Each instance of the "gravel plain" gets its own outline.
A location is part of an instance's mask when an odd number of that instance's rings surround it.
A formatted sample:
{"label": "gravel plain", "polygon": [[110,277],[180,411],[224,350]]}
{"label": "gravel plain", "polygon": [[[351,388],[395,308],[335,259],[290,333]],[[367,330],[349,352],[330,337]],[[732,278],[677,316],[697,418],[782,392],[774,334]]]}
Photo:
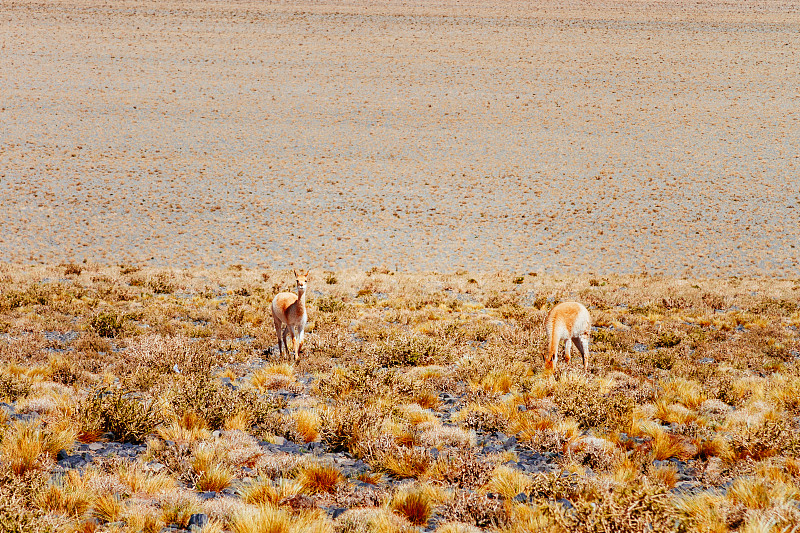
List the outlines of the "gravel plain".
{"label": "gravel plain", "polygon": [[363,1],[275,2],[16,0],[0,3],[0,260],[26,263],[76,261],[182,266],[228,265],[331,268],[386,267],[403,271],[506,270],[525,272],[651,273],[693,276],[797,276],[800,241],[800,1],[664,2]]}

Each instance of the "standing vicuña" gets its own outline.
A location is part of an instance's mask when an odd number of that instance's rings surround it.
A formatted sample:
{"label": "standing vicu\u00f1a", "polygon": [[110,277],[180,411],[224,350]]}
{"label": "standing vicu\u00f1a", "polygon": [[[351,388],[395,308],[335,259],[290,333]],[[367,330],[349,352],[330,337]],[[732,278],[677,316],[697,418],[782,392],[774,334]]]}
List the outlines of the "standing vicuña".
{"label": "standing vicu\u00f1a", "polygon": [[294,360],[299,362],[299,352],[302,348],[305,327],[307,320],[307,315],[305,305],[305,297],[306,285],[310,271],[303,274],[293,270],[296,280],[298,294],[283,292],[277,294],[272,300],[271,309],[275,328],[278,339],[279,356],[282,356],[284,346],[286,350],[287,357],[290,355],[288,345],[286,344],[285,331],[282,332],[282,326],[285,324],[292,339],[294,351]]}
{"label": "standing vicu\u00f1a", "polygon": [[591,326],[590,314],[582,304],[575,302],[562,302],[555,306],[548,314],[545,322],[545,326],[548,338],[548,342],[545,365],[548,370],[556,371],[560,341],[565,340],[564,361],[569,364],[570,358],[571,342],[575,345],[582,355],[584,370],[588,370],[589,345]]}

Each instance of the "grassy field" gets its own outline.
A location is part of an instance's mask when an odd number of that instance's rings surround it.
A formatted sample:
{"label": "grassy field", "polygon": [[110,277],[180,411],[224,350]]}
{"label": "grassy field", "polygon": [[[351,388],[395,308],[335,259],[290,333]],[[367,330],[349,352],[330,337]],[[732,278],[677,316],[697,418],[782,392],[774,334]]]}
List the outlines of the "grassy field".
{"label": "grassy field", "polygon": [[[91,265],[17,266],[0,263],[0,530],[305,532],[496,531],[788,531],[800,525],[800,281],[767,279],[686,279],[651,277],[562,277],[506,272],[408,275],[386,271],[312,271],[308,291],[309,331],[301,361],[295,365],[279,360],[268,306],[275,293],[292,288],[291,272],[246,269],[184,270]],[[588,307],[594,320],[589,373],[574,359],[558,377],[543,372],[544,315],[561,300],[578,300]]]}

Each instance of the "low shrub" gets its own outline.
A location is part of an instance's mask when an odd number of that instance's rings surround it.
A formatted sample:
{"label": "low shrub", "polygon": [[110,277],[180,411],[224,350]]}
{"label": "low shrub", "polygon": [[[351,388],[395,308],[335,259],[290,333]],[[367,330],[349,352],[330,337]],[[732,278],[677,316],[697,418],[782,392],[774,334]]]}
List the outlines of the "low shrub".
{"label": "low shrub", "polygon": [[362,443],[367,440],[377,435],[383,422],[389,415],[377,406],[355,400],[345,400],[320,410],[320,422],[319,433],[321,440],[327,444],[333,452],[347,451],[355,455],[363,454]]}
{"label": "low shrub", "polygon": [[100,312],[89,319],[87,326],[89,330],[102,337],[117,337],[123,330],[126,319],[124,316],[120,316],[112,312]]}
{"label": "low shrub", "polygon": [[743,434],[733,434],[732,439],[732,449],[737,459],[744,459],[751,458],[757,461],[780,454],[795,457],[800,456],[800,437],[785,420],[766,420],[755,427],[747,428]]}
{"label": "low shrub", "polygon": [[31,285],[23,291],[12,290],[4,292],[0,296],[0,311],[4,312],[31,305],[48,305],[50,298],[50,293],[39,285]]}
{"label": "low shrub", "polygon": [[509,422],[507,417],[500,413],[483,409],[471,409],[466,413],[462,419],[462,423],[466,428],[488,433],[505,431],[508,426]]}
{"label": "low shrub", "polygon": [[250,413],[249,422],[256,428],[272,427],[275,421],[273,415],[279,404],[260,397],[254,390],[247,388],[237,390],[224,384],[218,379],[200,379],[195,375],[179,375],[170,385],[168,394],[175,412],[180,416],[188,412],[192,412],[198,415],[208,423],[209,428],[213,430],[223,428],[226,421],[244,410]]}
{"label": "low shrub", "polygon": [[373,359],[377,365],[386,367],[415,366],[432,364],[437,353],[437,345],[433,340],[425,336],[402,333],[398,335],[394,335],[376,344],[371,354]]}
{"label": "low shrub", "polygon": [[622,351],[630,351],[630,343],[625,340],[620,334],[612,330],[603,328],[598,328],[596,331],[592,332],[591,345],[591,349],[595,351],[609,351],[613,350]]}
{"label": "low shrub", "polygon": [[497,309],[505,306],[516,307],[520,307],[520,295],[516,293],[492,293],[484,299],[484,307]]}
{"label": "low shrub", "polygon": [[114,370],[116,374],[130,377],[129,381],[138,388],[146,390],[163,381],[164,375],[178,372],[184,376],[189,376],[199,381],[206,381],[211,379],[212,370],[218,359],[207,340],[194,341],[184,336],[169,337],[160,335],[145,335],[132,340],[125,351],[125,357]]}
{"label": "low shrub", "polygon": [[682,337],[678,333],[668,331],[660,334],[654,343],[654,348],[668,348],[673,347],[677,345],[682,341]]}
{"label": "low shrub", "polygon": [[170,294],[174,292],[176,287],[172,281],[173,279],[169,273],[165,272],[161,272],[147,279],[145,284],[154,294]]}
{"label": "low shrub", "polygon": [[775,299],[769,298],[763,300],[749,309],[748,312],[758,315],[766,315],[789,316],[800,310],[800,302],[787,299]]}
{"label": "low shrub", "polygon": [[427,474],[430,479],[443,482],[461,488],[474,490],[486,484],[494,469],[494,463],[484,459],[469,449],[448,449],[439,455]]}
{"label": "low shrub", "polygon": [[671,370],[676,363],[676,359],[674,354],[668,351],[663,350],[659,350],[649,354],[644,354],[640,357],[646,362],[649,362],[655,368],[663,370]]}
{"label": "low shrub", "polygon": [[345,304],[341,300],[329,295],[314,300],[314,303],[319,311],[326,313],[337,313],[343,311],[345,308]]}
{"label": "low shrub", "polygon": [[83,270],[81,266],[73,263],[68,263],[70,264],[65,264],[61,265],[64,269],[64,275],[76,275],[76,276],[80,275]]}
{"label": "low shrub", "polygon": [[23,475],[15,475],[5,469],[0,474],[0,531],[12,533],[37,533],[42,531],[42,521],[45,511],[36,501],[37,496],[46,490],[48,474],[41,471],[31,471]]}
{"label": "low shrub", "polygon": [[709,293],[704,293],[701,298],[703,302],[709,307],[714,310],[720,310],[725,309],[728,307],[725,296]]}
{"label": "low shrub", "polygon": [[323,398],[330,398],[338,401],[351,396],[358,398],[380,396],[383,391],[390,387],[394,379],[393,371],[388,371],[372,364],[358,364],[345,367],[341,366],[335,367],[331,373],[317,383],[316,390]]}
{"label": "low shrub", "polygon": [[62,357],[51,357],[50,362],[50,378],[52,381],[66,385],[73,385],[83,376],[83,372],[78,367],[74,359]]}
{"label": "low shrub", "polygon": [[0,371],[0,397],[3,401],[14,402],[21,398],[27,397],[31,390],[31,380],[23,374],[12,373],[5,371]]}
{"label": "low shrub", "polygon": [[594,428],[617,429],[630,426],[634,403],[632,399],[618,394],[604,394],[599,391],[588,386],[578,386],[576,387],[562,387],[555,390],[552,399],[558,406],[561,413],[564,417],[572,417],[579,423],[582,428]]}
{"label": "low shrub", "polygon": [[673,502],[673,497],[664,486],[652,487],[645,485],[627,485],[620,489],[602,489],[592,490],[571,501],[572,508],[568,510],[558,503],[550,503],[545,512],[563,530],[577,533],[611,531],[623,533],[629,532],[654,531],[664,532],[683,531],[685,527]]}
{"label": "low shrub", "polygon": [[437,513],[443,520],[460,522],[476,526],[483,529],[493,529],[505,526],[509,518],[506,504],[503,500],[489,497],[486,493],[462,489],[455,489],[451,500],[444,505]]}
{"label": "low shrub", "polygon": [[87,434],[96,434],[106,432],[112,432],[116,441],[140,443],[164,421],[160,410],[152,399],[144,399],[133,393],[117,388],[102,387],[95,390],[83,401],[78,410],[83,432]]}

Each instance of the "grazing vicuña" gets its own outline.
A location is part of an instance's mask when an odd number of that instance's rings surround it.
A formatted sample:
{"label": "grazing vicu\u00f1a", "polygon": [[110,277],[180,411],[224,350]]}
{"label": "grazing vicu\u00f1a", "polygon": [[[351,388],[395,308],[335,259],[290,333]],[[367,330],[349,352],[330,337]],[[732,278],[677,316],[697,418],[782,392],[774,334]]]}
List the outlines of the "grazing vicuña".
{"label": "grazing vicu\u00f1a", "polygon": [[588,371],[589,344],[591,325],[591,321],[589,313],[583,305],[577,302],[563,302],[558,304],[548,313],[545,323],[548,339],[547,353],[545,359],[545,365],[548,370],[556,371],[560,341],[565,340],[564,361],[569,364],[570,358],[571,342],[575,344],[582,356],[584,369]]}

